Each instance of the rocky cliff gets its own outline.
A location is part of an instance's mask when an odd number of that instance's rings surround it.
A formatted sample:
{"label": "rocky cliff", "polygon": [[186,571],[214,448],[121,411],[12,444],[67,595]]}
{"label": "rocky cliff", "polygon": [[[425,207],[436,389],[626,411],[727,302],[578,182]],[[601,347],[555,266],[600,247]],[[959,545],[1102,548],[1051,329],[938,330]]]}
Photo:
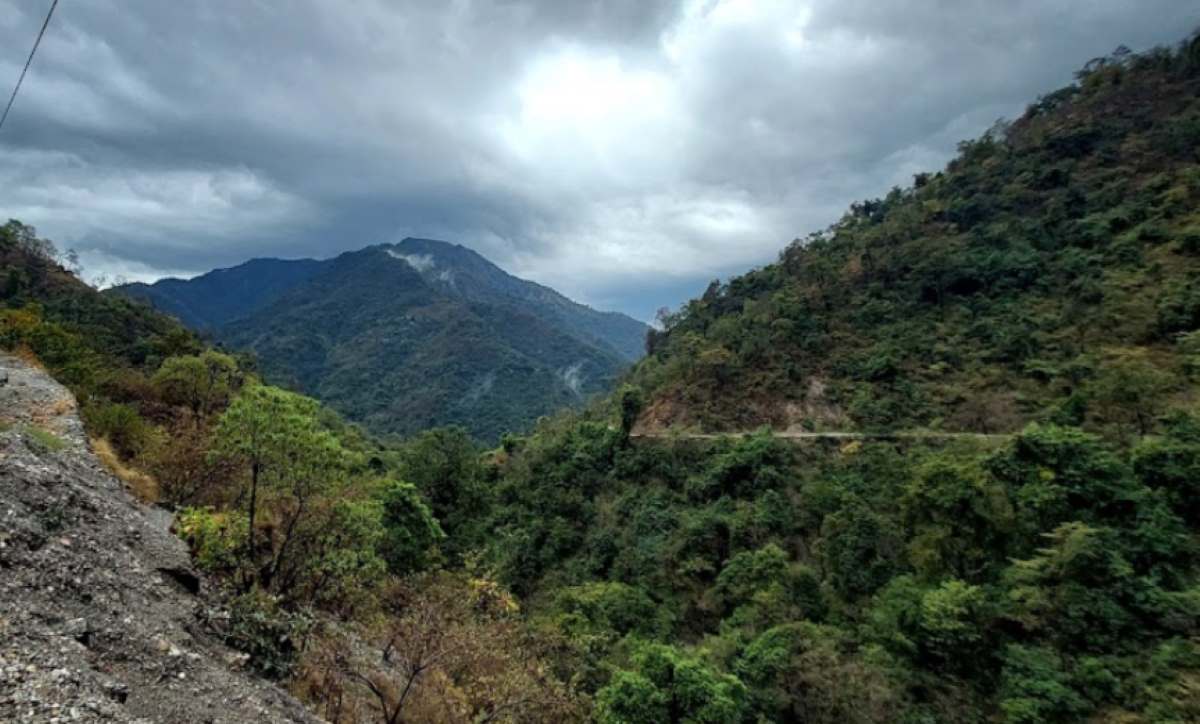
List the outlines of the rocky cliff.
{"label": "rocky cliff", "polygon": [[315,722],[300,704],[283,691],[241,669],[243,657],[220,643],[221,610],[207,595],[205,583],[192,569],[184,544],[169,532],[170,515],[139,503],[91,452],[71,394],[42,371],[15,357],[0,353],[0,721],[235,722]]}

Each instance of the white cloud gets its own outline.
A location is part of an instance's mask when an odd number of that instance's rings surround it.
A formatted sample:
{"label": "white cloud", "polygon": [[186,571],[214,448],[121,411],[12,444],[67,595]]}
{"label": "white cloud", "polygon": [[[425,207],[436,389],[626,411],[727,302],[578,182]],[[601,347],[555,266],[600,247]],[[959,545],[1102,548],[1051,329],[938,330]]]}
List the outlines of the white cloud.
{"label": "white cloud", "polygon": [[88,283],[104,288],[120,283],[137,282],[152,282],[165,277],[188,278],[210,271],[206,269],[194,270],[153,267],[110,254],[101,250],[86,249],[79,253],[81,266],[84,270],[83,277]]}
{"label": "white cloud", "polygon": [[276,188],[255,173],[245,168],[140,170],[98,166],[77,155],[60,151],[8,150],[0,146],[0,185],[10,191],[0,202],[0,216],[19,218],[49,231],[61,242],[74,243],[89,240],[99,228],[121,239],[148,241],[163,245],[186,244],[199,235],[217,239],[217,243],[237,244],[243,236],[268,226],[306,221],[309,213],[306,202]]}
{"label": "white cloud", "polygon": [[432,256],[428,254],[421,255],[415,254],[402,254],[387,248],[386,253],[392,257],[403,261],[419,273],[424,273],[432,270],[437,266]]}
{"label": "white cloud", "polygon": [[[332,0],[260,0],[233,8],[192,0],[74,0],[60,8],[0,141],[0,213],[37,224],[46,235],[92,250],[83,259],[145,273],[229,265],[253,256],[324,256],[409,234],[467,243],[507,268],[587,300],[604,300],[644,317],[694,282],[768,262],[788,240],[832,223],[847,205],[945,163],[957,143],[1070,79],[1072,70],[1123,42],[1135,48],[1176,40],[1200,20],[1200,11],[1174,0],[877,1],[873,0],[517,0],[505,3],[366,0],[352,6]],[[42,17],[0,0],[0,74],[15,76]]]}

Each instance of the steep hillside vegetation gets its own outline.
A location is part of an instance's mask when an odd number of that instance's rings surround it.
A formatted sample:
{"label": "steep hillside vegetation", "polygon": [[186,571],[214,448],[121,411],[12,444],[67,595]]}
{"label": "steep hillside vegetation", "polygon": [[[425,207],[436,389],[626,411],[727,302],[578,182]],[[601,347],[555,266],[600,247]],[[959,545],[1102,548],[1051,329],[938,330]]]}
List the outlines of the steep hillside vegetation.
{"label": "steep hillside vegetation", "polygon": [[[429,433],[397,449],[382,445],[309,398],[263,384],[243,362],[201,344],[176,321],[128,300],[100,295],[57,262],[54,246],[15,220],[0,228],[0,348],[25,359],[0,354],[0,490],[6,502],[0,518],[0,600],[0,711],[31,722],[95,716],[123,720],[137,716],[173,721],[307,720],[294,703],[250,673],[283,683],[324,719],[337,722],[422,721],[572,722],[584,718],[587,704],[564,670],[552,668],[553,640],[528,627],[515,600],[474,562],[485,529],[488,495],[476,473],[482,468],[470,437],[459,428]],[[206,574],[204,607],[192,608],[198,580],[178,557],[186,549],[167,534],[170,512],[132,505],[128,492],[174,510],[174,526]],[[41,365],[70,387],[79,406],[45,375]]]}
{"label": "steep hillside vegetation", "polygon": [[[530,606],[540,627],[564,638],[563,666],[576,673],[601,722],[1200,721],[1200,567],[1197,556],[1200,419],[1195,412],[1200,236],[1200,40],[1178,48],[1091,62],[1073,86],[1045,97],[1017,121],[966,144],[948,168],[882,200],[858,204],[833,228],[789,247],[778,263],[713,288],[671,317],[619,395],[583,416],[563,416],[524,438],[509,438],[485,471],[494,492],[487,559]],[[882,443],[865,440],[786,442],[766,432],[724,440],[637,436],[635,425],[743,429],[763,423],[845,429],[933,428],[1014,432],[1010,437]]]}
{"label": "steep hillside vegetation", "polygon": [[398,244],[371,247],[323,262],[260,260],[186,281],[172,280],[120,288],[121,293],[145,299],[199,328],[206,328],[229,347],[254,351],[269,378],[294,386],[378,432],[408,434],[437,425],[460,424],[481,439],[494,441],[505,431],[526,428],[537,417],[611,389],[616,378],[641,352],[647,327],[621,314],[603,313],[575,303],[548,288],[512,277],[467,248],[424,239],[408,239]]}
{"label": "steep hillside vegetation", "polygon": [[1193,333],[1200,325],[1200,102],[1196,74],[1180,69],[1195,61],[1194,50],[1122,54],[1092,62],[1076,84],[1043,97],[1013,123],[1001,123],[977,140],[962,143],[959,156],[941,173],[918,175],[914,185],[856,205],[833,227],[791,244],[776,263],[719,285],[664,319],[665,327],[635,379],[652,397],[646,425],[692,425],[713,429],[747,429],[762,424],[830,429],[930,427],[961,431],[1014,431],[1033,419],[1146,432],[1161,405],[1190,400],[1190,365],[1200,341]]}
{"label": "steep hillside vegetation", "polygon": [[45,363],[55,368],[57,378],[88,394],[110,383],[120,370],[132,368],[151,369],[168,356],[199,351],[200,343],[191,332],[172,319],[122,297],[99,295],[54,260],[57,252],[51,242],[38,238],[33,228],[11,220],[0,229],[0,310],[4,313],[0,327],[0,346],[10,347],[21,341],[33,347]]}

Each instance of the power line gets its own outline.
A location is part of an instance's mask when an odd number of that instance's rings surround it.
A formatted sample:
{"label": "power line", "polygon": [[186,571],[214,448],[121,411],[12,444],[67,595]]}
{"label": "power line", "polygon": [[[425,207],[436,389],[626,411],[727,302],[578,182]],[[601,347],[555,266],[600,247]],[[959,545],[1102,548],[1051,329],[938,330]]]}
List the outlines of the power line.
{"label": "power line", "polygon": [[58,3],[58,0],[53,0],[47,14],[44,22],[40,30],[22,71],[19,77],[12,93],[2,116],[0,116],[0,128],[2,128],[4,123],[8,116],[11,108],[44,34],[50,21],[52,15]]}

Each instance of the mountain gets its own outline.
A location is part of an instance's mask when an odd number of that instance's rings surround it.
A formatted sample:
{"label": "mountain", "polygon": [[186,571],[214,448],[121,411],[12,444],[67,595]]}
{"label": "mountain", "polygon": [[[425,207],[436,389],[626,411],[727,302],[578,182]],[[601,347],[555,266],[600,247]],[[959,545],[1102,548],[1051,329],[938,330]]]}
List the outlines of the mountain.
{"label": "mountain", "polygon": [[190,280],[170,278],[152,284],[132,283],[120,288],[126,296],[147,300],[158,309],[175,317],[192,329],[214,331],[231,321],[265,305],[290,288],[305,281],[321,270],[323,263],[310,259],[291,260],[271,259],[254,259],[232,268],[215,270]]}
{"label": "mountain", "polygon": [[1189,398],[1189,365],[1200,348],[1200,169],[1200,106],[1197,77],[1183,70],[1193,49],[1101,58],[1080,74],[1080,82],[1039,99],[1022,116],[960,146],[958,156],[941,172],[917,175],[913,185],[855,205],[833,226],[787,246],[777,262],[713,287],[669,318],[634,377],[652,399],[641,424],[648,429],[690,425],[712,430],[740,430],[768,424],[777,428],[887,430],[919,427],[968,432],[1010,432],[1037,420],[1148,431],[1158,410]]}
{"label": "mountain", "polygon": [[209,331],[226,346],[254,351],[268,377],[294,386],[376,431],[409,434],[427,427],[460,424],[482,439],[496,439],[502,432],[525,428],[538,417],[610,389],[625,367],[641,353],[647,326],[621,314],[595,311],[543,286],[511,276],[468,248],[434,240],[410,238],[398,243],[372,246],[324,261],[259,259],[185,281],[176,279],[121,287],[113,292],[145,300],[196,329]]}
{"label": "mountain", "polygon": [[608,347],[630,362],[643,356],[648,326],[621,313],[599,311],[577,303],[548,287],[512,276],[466,247],[428,239],[407,238],[391,249],[393,256],[403,258],[427,278],[435,278],[456,293],[475,303],[516,306],[546,322],[569,330],[571,334],[600,347]]}
{"label": "mountain", "polygon": [[[596,703],[597,721],[917,722],[1200,721],[1200,413],[1200,36],[1173,50],[1123,51],[1088,63],[1072,85],[1037,100],[1021,117],[961,146],[950,165],[884,197],[853,204],[838,224],[787,246],[777,262],[716,285],[669,317],[617,395],[575,417],[549,421],[497,454],[487,560],[541,623],[562,635],[576,673]],[[828,430],[827,437],[781,433]]]}
{"label": "mountain", "polygon": [[[12,513],[0,517],[0,613],[18,640],[0,648],[19,676],[0,680],[0,706],[63,703],[130,702],[133,716],[180,706],[193,690],[198,709],[224,693],[234,719],[259,705],[203,656],[232,644],[333,722],[392,707],[392,718],[596,722],[1198,722],[1200,714],[1200,162],[1200,37],[1177,47],[1092,60],[1071,85],[1036,101],[1022,117],[965,144],[945,170],[852,208],[834,227],[788,246],[778,262],[715,286],[667,319],[617,393],[575,412],[549,417],[485,453],[455,429],[379,444],[301,397],[265,385],[158,313],[118,296],[101,297],[53,262],[52,249],[17,221],[0,228],[0,346],[39,360],[74,392],[96,451],[118,448],[111,461],[82,456],[72,404],[27,365],[3,362],[13,385],[0,406],[0,491]],[[407,367],[471,337],[467,355],[573,354],[579,342],[518,305],[465,299],[445,261],[410,246],[356,251],[223,327],[321,369],[339,355],[384,354],[374,368]],[[227,613],[173,594],[197,579],[158,558],[169,547],[108,477],[95,478],[101,464],[132,482],[154,473],[203,572],[226,582],[201,592],[235,597]],[[400,382],[449,387],[426,359]],[[827,437],[777,434],[790,427],[831,430]],[[186,632],[160,616],[191,616]],[[142,614],[167,641],[137,625]]]}

